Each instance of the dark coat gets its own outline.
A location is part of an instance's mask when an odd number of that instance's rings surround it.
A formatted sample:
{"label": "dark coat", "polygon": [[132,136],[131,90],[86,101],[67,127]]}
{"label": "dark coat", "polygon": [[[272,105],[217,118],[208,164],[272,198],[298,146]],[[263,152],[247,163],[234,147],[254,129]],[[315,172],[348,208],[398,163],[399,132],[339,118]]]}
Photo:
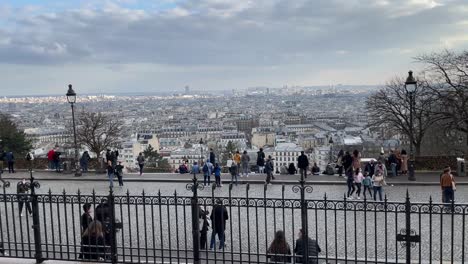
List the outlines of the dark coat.
{"label": "dark coat", "polygon": [[372,177],[374,175],[375,171],[375,163],[371,164],[372,163],[368,163],[365,168],[365,172],[368,173],[366,174]]}
{"label": "dark coat", "polygon": [[272,160],[267,160],[266,164],[265,165],[265,171],[266,173],[270,173],[273,172],[274,168],[274,165]]}
{"label": "dark coat", "polygon": [[83,213],[83,215],[81,217],[81,221],[82,233],[84,233],[84,231],[88,228],[89,224],[93,221],[92,217],[87,213]]}
{"label": "dark coat", "polygon": [[306,169],[309,165],[308,157],[304,154],[301,154],[298,158],[298,168]]}
{"label": "dark coat", "polygon": [[258,151],[257,154],[257,166],[261,166],[261,167],[265,166],[265,153],[262,151]]}
{"label": "dark coat", "polygon": [[210,154],[209,158],[211,163],[213,164],[217,163],[215,161],[215,156],[214,152],[210,152]]}
{"label": "dark coat", "polygon": [[345,169],[347,169],[352,166],[353,159],[351,155],[349,154],[345,154],[345,156],[343,156],[343,165]]}
{"label": "dark coat", "polygon": [[105,259],[106,247],[103,246],[106,244],[105,241],[104,237],[87,236],[83,237],[82,236],[81,247],[81,253],[80,257],[83,259],[88,260],[97,260],[101,258]]}
{"label": "dark coat", "polygon": [[12,152],[11,151],[7,153],[6,153],[5,157],[5,161],[10,162],[14,162],[15,160],[15,158]]}
{"label": "dark coat", "polygon": [[[313,257],[318,257],[318,253],[322,252],[316,240],[314,240],[310,238],[308,238],[308,251],[309,259],[308,263],[314,264],[318,263],[318,259],[310,258]],[[294,251],[296,255],[304,255],[304,239],[301,238],[296,240],[296,245]],[[303,261],[303,257],[296,257],[296,263],[302,263]]]}
{"label": "dark coat", "polygon": [[212,221],[213,229],[215,231],[219,233],[220,232],[224,232],[224,231],[226,227],[226,222],[229,218],[228,216],[228,212],[225,206],[221,205],[215,205],[213,209],[210,217]]}

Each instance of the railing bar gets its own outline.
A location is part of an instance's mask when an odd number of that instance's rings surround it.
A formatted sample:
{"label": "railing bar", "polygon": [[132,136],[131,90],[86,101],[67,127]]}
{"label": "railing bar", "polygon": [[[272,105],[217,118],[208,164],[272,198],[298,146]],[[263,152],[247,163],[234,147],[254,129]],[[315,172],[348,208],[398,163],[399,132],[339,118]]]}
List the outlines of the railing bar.
{"label": "railing bar", "polygon": [[146,261],[148,264],[149,259],[148,258],[148,249],[147,226],[146,208],[146,201],[144,191],[142,197],[143,213],[144,229],[145,247],[145,251]]}
{"label": "railing bar", "polygon": [[334,217],[334,229],[335,247],[335,258],[339,257],[338,256],[338,235],[337,228],[338,224],[337,219],[338,215],[338,211],[336,210],[337,204],[336,202],[332,202],[334,203],[334,211],[333,209]]}
{"label": "railing bar", "polygon": [[127,209],[128,225],[129,246],[130,252],[129,250],[130,257],[130,261],[133,262],[133,258],[132,241],[132,232],[131,217],[130,200],[130,195],[128,189],[127,192],[127,197],[126,201],[127,205]]}
{"label": "railing bar", "polygon": [[30,230],[32,230],[28,227],[30,227],[30,221],[28,216],[26,219],[26,220],[27,240],[28,238],[28,248],[29,254],[27,255],[31,258],[33,257],[32,253],[31,242],[31,237]]}
{"label": "railing bar", "polygon": [[365,264],[367,264],[368,248],[367,228],[367,199],[364,190],[364,254]]}
{"label": "railing bar", "polygon": [[[241,215],[241,207],[240,205],[241,201],[239,201],[238,204],[238,213],[237,211],[238,219],[238,224],[239,242],[239,246],[240,258],[240,262],[241,264],[243,260],[242,247],[242,240],[241,223],[242,218],[240,217]],[[232,219],[232,214],[231,217]]]}
{"label": "railing bar", "polygon": [[466,208],[462,207],[461,206],[462,210],[462,245],[462,259],[461,263],[465,263],[465,246],[466,248],[465,241],[465,228],[466,222],[465,222]]}
{"label": "railing bar", "polygon": [[[47,225],[46,208],[46,204],[44,200],[43,198],[42,203],[43,219],[44,232],[45,236],[44,235],[45,245],[47,249],[48,244],[49,246],[48,239]],[[49,253],[47,250],[45,258],[49,258]],[[45,196],[42,197],[44,198]]]}
{"label": "railing bar", "polygon": [[[188,263],[188,243],[187,228],[183,228],[184,230],[184,243],[185,249],[184,247],[185,255],[185,263]],[[184,218],[183,216],[184,223],[183,227],[187,227],[187,220],[186,207],[187,207],[185,203],[185,198],[181,198],[182,200],[183,205],[182,206],[183,212]]]}
{"label": "railing bar", "polygon": [[445,207],[445,204],[444,207],[441,208],[440,213],[440,250],[439,254],[440,260],[440,264],[443,264],[443,215]]}
{"label": "railing bar", "polygon": [[[59,246],[60,258],[63,259],[63,254],[62,231],[62,221],[57,221],[58,228],[59,234],[58,233],[59,239]],[[57,196],[56,195],[57,201],[56,205],[57,211],[57,219],[61,219],[60,212],[60,205],[58,201],[59,197]]]}
{"label": "railing bar", "polygon": [[430,197],[429,206],[429,250],[429,264],[432,264],[432,229],[433,231],[432,224],[432,213],[433,209],[432,202],[432,197]]}
{"label": "railing bar", "polygon": [[[232,205],[232,189],[233,185],[232,182],[229,186],[229,190],[228,194],[230,206],[229,207],[229,211],[230,233],[231,233],[230,237],[231,253],[230,251],[231,257],[231,263],[235,262],[234,261],[234,257],[233,250],[234,252],[233,234],[233,227],[232,220],[233,222]],[[238,221],[240,221],[240,215],[238,215]]]}
{"label": "railing bar", "polygon": [[387,204],[388,198],[387,200],[387,196],[385,193],[384,204],[384,217],[385,227],[384,229],[385,233],[384,237],[385,235],[385,262],[388,262],[388,221],[387,208]]}
{"label": "railing bar", "polygon": [[[23,217],[21,216],[21,212],[22,214],[23,212],[23,211],[19,212],[19,222],[20,232],[19,232],[21,244],[21,251],[22,257],[25,257],[24,245],[23,226]],[[22,205],[22,209],[24,209],[24,213],[23,215],[25,215],[27,219],[28,218],[30,213],[28,210],[29,207],[30,208],[29,200],[26,200],[29,198],[25,195],[22,195],[18,198],[20,198],[20,202],[19,200],[20,205]]]}
{"label": "railing bar", "polygon": [[[50,190],[49,191],[49,207],[51,228],[52,240],[52,245],[54,249],[55,247],[55,233],[53,227],[55,226],[54,223],[54,217],[52,215],[53,210],[52,201],[52,194]],[[55,249],[53,253],[53,258],[56,259],[56,254]]]}
{"label": "railing bar", "polygon": [[[72,217],[72,221],[73,239],[74,257],[73,259],[77,260],[76,251],[77,253],[76,235],[76,227],[75,208],[74,197],[71,197],[71,202],[70,204],[72,209],[71,211]],[[80,212],[80,207],[78,207],[78,212]],[[80,236],[81,238],[81,234],[80,232]],[[80,224],[79,222],[78,224]]]}
{"label": "railing bar", "polygon": [[[180,264],[180,246],[179,231],[179,227],[176,223],[175,229],[176,227],[176,234],[177,252],[177,260],[179,264]],[[177,193],[174,193],[175,211],[175,216],[176,222],[177,224],[179,219],[178,208],[179,210],[178,206]],[[170,216],[167,217],[170,219]]]}
{"label": "railing bar", "polygon": [[160,230],[160,234],[161,252],[161,260],[163,264],[164,262],[164,246],[163,231],[162,214],[162,202],[161,198],[160,191],[158,191],[158,200],[159,216],[160,218],[158,222],[159,222]]}
{"label": "railing bar", "polygon": [[[395,238],[397,237],[398,233],[398,209],[399,208],[395,207]],[[395,239],[395,258],[397,263],[398,263],[399,253],[398,241],[399,240]]]}
{"label": "railing bar", "polygon": [[376,192],[374,191],[374,203],[373,201],[374,208],[373,206],[374,212],[374,250],[375,248],[374,255],[375,261],[377,264],[378,258],[378,253],[377,248],[378,250],[377,231],[377,209],[378,203],[376,202]]}
{"label": "railing bar", "polygon": [[137,198],[134,197],[135,205],[135,211],[136,229],[136,234],[137,240],[136,238],[137,246],[137,253],[138,263],[141,263],[141,259],[140,242],[140,225],[139,216],[138,203]]}
{"label": "railing bar", "polygon": [[[11,212],[13,224],[13,231],[15,247],[15,255],[18,256],[17,238],[16,227],[15,215],[14,210],[14,203],[12,198],[11,201],[11,208],[12,214]],[[21,199],[20,194],[18,198],[19,199]]]}
{"label": "railing bar", "polygon": [[453,250],[454,244],[454,217],[455,203],[454,199],[452,199],[451,204],[451,209],[450,207],[451,215],[451,250],[451,263],[454,263],[454,248]]}
{"label": "railing bar", "polygon": [[[67,197],[64,191],[64,205],[63,203],[64,211],[65,223],[66,237],[67,257],[68,255],[67,260],[70,260],[70,248],[68,226],[68,216],[67,203],[66,199]],[[74,231],[74,224],[73,226],[73,233]],[[73,212],[73,207],[72,210]]]}
{"label": "railing bar", "polygon": [[[168,248],[170,249],[172,248],[171,244],[172,245],[170,236],[171,232],[170,215],[170,209],[169,204],[170,206],[170,200],[167,200],[166,206],[167,218],[168,218],[167,225],[167,232],[169,236],[168,239]],[[172,251],[169,251],[169,260],[172,264]]]}
{"label": "railing bar", "polygon": [[[0,242],[2,247],[3,253],[4,254],[5,250],[6,252],[5,245],[4,235],[3,231],[4,233],[3,226],[3,222],[2,217],[3,219],[3,214],[0,214]],[[3,194],[4,198],[3,196],[4,200],[6,197],[5,198],[5,193]],[[5,210],[1,210],[3,211],[1,212],[6,211],[6,207]],[[7,229],[8,231],[8,227],[7,225]],[[5,189],[4,190],[5,192]]]}
{"label": "railing bar", "polygon": [[[344,224],[343,222],[344,228],[344,238],[345,244],[344,251],[345,256],[348,256],[348,254],[347,250],[348,246],[346,242],[347,240],[348,242],[347,231],[347,200],[344,200],[344,208],[343,212],[344,216]],[[345,263],[348,263],[346,258]]]}
{"label": "railing bar", "polygon": [[[421,237],[422,235],[422,229],[421,225],[422,219],[421,211],[421,207],[418,207],[419,226],[419,233],[418,233]],[[419,263],[422,263],[422,241],[420,241],[418,247],[419,245]]]}
{"label": "railing bar", "polygon": [[[256,235],[256,246],[257,256],[256,254],[257,260],[257,264],[260,263],[260,256],[258,255],[260,252],[260,245],[259,238],[260,240],[259,229],[259,218],[258,207],[256,203],[255,208],[255,219],[256,223],[255,227]],[[263,199],[264,207],[263,205],[264,211],[264,218],[265,224],[266,222],[266,200],[265,195],[266,197],[265,189],[264,191],[264,195]],[[266,224],[265,225],[265,242],[266,240],[265,244],[269,243],[268,242],[267,235],[267,231]]]}
{"label": "railing bar", "polygon": [[[122,228],[120,236],[121,236],[122,250],[122,254],[121,252],[122,258],[122,262],[124,262],[125,263],[127,255],[126,256],[125,249],[125,243],[124,239],[125,235],[125,230]],[[121,199],[124,197],[118,197],[117,201],[119,201],[118,206],[119,204],[120,218],[121,222],[123,227],[124,221],[123,214],[123,203],[122,205],[123,200]]]}

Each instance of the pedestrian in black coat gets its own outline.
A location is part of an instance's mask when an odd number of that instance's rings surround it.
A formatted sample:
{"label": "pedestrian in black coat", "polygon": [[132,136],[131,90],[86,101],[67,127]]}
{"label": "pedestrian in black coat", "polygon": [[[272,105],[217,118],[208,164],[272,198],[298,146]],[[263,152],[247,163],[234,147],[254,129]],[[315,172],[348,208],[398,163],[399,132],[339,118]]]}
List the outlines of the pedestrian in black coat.
{"label": "pedestrian in black coat", "polygon": [[226,222],[229,218],[228,216],[228,212],[225,206],[223,206],[221,200],[217,199],[219,200],[216,200],[216,204],[213,209],[210,217],[213,225],[213,229],[211,238],[210,249],[213,249],[215,245],[215,239],[217,234],[220,242],[219,250],[220,248],[220,250],[224,248],[225,240],[225,234]]}

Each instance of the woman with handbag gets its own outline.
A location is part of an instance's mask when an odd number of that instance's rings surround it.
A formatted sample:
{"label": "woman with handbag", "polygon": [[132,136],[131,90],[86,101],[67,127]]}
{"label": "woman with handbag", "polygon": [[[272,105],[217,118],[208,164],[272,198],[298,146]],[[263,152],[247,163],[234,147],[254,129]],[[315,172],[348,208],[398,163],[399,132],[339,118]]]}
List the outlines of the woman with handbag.
{"label": "woman with handbag", "polygon": [[385,185],[385,179],[381,170],[377,170],[376,174],[372,177],[372,178],[374,185],[373,187],[374,191],[374,200],[377,201],[377,193],[379,193],[379,198],[381,202],[383,200],[382,197],[383,186]]}

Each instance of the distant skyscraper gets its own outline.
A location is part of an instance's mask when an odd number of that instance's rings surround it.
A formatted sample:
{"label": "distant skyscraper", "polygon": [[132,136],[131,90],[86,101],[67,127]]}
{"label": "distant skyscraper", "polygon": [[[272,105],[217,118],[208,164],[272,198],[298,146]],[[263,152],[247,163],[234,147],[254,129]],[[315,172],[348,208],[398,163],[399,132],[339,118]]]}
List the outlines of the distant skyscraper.
{"label": "distant skyscraper", "polygon": [[185,86],[185,94],[189,94],[190,93],[190,89],[189,86]]}

